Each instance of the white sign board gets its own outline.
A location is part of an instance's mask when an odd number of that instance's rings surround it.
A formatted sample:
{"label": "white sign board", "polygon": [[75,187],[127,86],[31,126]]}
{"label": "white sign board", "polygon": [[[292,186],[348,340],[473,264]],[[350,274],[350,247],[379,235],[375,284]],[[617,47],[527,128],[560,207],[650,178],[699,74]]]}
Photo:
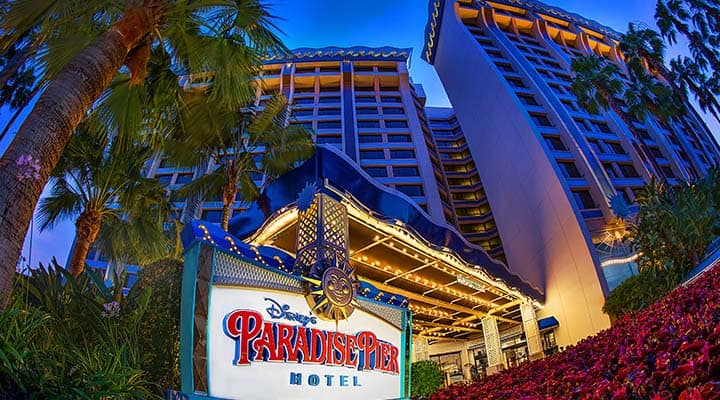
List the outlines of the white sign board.
{"label": "white sign board", "polygon": [[373,315],[356,308],[349,318],[338,322],[321,320],[312,314],[304,297],[290,293],[269,290],[213,286],[208,319],[208,387],[210,396],[227,399],[275,400],[280,399],[362,400],[391,399],[399,398],[402,384],[400,350],[402,343],[401,330]]}

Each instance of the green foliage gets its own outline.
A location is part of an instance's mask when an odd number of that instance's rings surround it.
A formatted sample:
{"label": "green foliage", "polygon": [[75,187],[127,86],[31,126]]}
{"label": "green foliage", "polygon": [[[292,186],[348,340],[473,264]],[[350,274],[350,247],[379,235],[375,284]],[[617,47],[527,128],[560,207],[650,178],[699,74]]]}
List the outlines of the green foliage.
{"label": "green foliage", "polygon": [[182,274],[182,262],[175,260],[163,260],[146,266],[140,271],[138,279],[131,290],[129,297],[131,302],[136,302],[147,290],[151,290],[153,294],[152,301],[147,307],[145,315],[139,326],[140,336],[140,347],[146,358],[143,363],[143,368],[147,371],[148,377],[155,384],[160,393],[164,393],[166,389],[171,388],[178,389],[180,384],[179,357],[179,324]]}
{"label": "green foliage", "polygon": [[643,188],[638,199],[640,206],[637,223],[633,228],[634,241],[638,250],[642,255],[640,259],[640,269],[658,271],[669,269],[685,274],[700,262],[708,246],[720,233],[720,170],[713,170],[705,178],[689,183],[684,183],[678,187],[668,187],[651,183]]}
{"label": "green foliage", "polygon": [[140,325],[151,297],[149,289],[143,292],[131,308],[125,300],[113,302],[120,289],[104,287],[100,278],[88,272],[76,278],[53,262],[52,268],[33,270],[29,276],[21,276],[17,281],[11,306],[0,315],[0,397],[25,399],[135,399],[158,398],[147,389],[150,385],[142,368],[143,359],[139,344]]}
{"label": "green foliage", "polygon": [[643,309],[659,300],[666,294],[680,283],[683,275],[669,270],[645,270],[636,275],[626,280],[614,289],[608,296],[603,307],[604,312],[614,317],[619,317],[627,313]]}
{"label": "green foliage", "polygon": [[415,398],[419,397],[423,398],[428,397],[437,391],[443,385],[443,373],[438,364],[433,361],[428,360],[424,361],[419,361],[412,364],[411,391],[411,397]]}
{"label": "green foliage", "polygon": [[690,270],[699,264],[712,241],[720,235],[720,170],[714,169],[705,177],[690,183],[684,183],[677,187],[669,187],[652,182],[642,189],[638,198],[640,206],[636,224],[631,224],[632,240],[640,256],[639,261],[640,274],[625,281],[610,293],[603,308],[606,313],[618,317],[628,312],[642,309],[656,301],[679,284]]}
{"label": "green foliage", "polygon": [[[168,252],[168,246],[162,228],[162,221],[169,211],[169,205],[162,187],[156,180],[143,177],[145,164],[155,153],[146,145],[136,144],[129,146],[122,146],[99,120],[92,117],[82,122],[70,140],[52,174],[50,194],[42,199],[38,212],[42,230],[52,228],[60,221],[69,219],[79,221],[84,214],[97,215],[100,229],[95,246],[112,261],[129,261],[139,263],[157,260]],[[77,222],[79,232],[82,227]]]}

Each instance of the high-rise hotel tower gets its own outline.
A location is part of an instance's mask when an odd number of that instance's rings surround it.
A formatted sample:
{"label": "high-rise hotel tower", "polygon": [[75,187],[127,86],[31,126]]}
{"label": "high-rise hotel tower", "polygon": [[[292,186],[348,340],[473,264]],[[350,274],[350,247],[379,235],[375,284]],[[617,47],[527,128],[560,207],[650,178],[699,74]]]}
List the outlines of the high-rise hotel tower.
{"label": "high-rise hotel tower", "polygon": [[[670,184],[704,175],[709,168],[720,163],[719,147],[694,110],[680,123],[666,123],[653,119],[634,122],[634,130],[642,137],[634,137],[621,118],[609,110],[593,116],[580,107],[571,91],[572,72],[569,66],[575,57],[592,54],[606,57],[624,67],[618,45],[619,34],[604,26],[563,10],[530,0],[465,1],[430,0],[423,58],[435,67],[443,83],[463,131],[468,152],[474,159],[496,222],[509,268],[545,290],[545,308],[537,315],[554,315],[560,322],[556,335],[559,345],[572,343],[609,325],[608,317],[600,311],[609,287],[617,284],[617,268],[625,268],[634,257],[620,242],[625,226],[614,214],[610,200],[622,197],[633,212],[637,189],[650,180],[653,173],[665,176]],[[639,154],[637,143],[644,143],[645,154]]]}

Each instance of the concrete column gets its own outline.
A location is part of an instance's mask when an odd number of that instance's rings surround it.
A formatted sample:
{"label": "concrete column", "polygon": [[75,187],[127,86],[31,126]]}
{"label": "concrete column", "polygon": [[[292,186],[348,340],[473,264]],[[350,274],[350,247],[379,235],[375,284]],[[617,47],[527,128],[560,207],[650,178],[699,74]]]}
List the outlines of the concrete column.
{"label": "concrete column", "polygon": [[415,336],[413,339],[413,362],[429,360],[429,347],[427,339],[423,337]]}
{"label": "concrete column", "polygon": [[471,364],[469,355],[467,342],[465,341],[462,345],[461,353],[462,371],[463,375],[466,380],[470,380],[472,377],[470,366]]}
{"label": "concrete column", "polygon": [[534,308],[531,302],[524,302],[520,304],[520,309],[523,327],[527,342],[529,360],[536,360],[544,357],[544,354],[541,341],[538,324]]}
{"label": "concrete column", "polygon": [[481,319],[487,358],[488,358],[488,363],[487,374],[490,375],[502,371],[504,368],[504,363],[500,340],[500,336],[496,318],[492,316],[486,316]]}

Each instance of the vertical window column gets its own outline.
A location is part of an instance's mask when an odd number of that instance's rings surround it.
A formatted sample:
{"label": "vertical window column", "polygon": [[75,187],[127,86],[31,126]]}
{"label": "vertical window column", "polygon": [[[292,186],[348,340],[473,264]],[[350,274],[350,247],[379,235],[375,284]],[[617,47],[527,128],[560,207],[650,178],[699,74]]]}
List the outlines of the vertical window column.
{"label": "vertical window column", "polygon": [[353,80],[351,64],[348,60],[341,63],[342,85],[343,119],[344,152],[354,161],[358,163],[357,136],[355,130],[355,110],[353,105],[354,101],[353,92]]}

